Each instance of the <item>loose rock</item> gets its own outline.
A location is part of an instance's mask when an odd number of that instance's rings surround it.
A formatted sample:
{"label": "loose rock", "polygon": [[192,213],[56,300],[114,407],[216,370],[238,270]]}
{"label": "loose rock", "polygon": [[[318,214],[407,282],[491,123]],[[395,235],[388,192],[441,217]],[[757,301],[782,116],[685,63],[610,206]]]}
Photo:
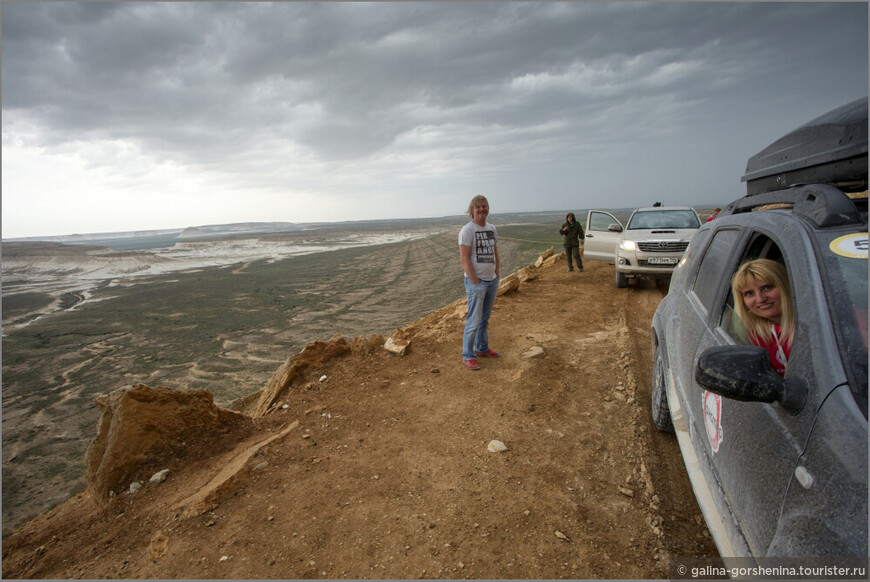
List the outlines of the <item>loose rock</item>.
{"label": "loose rock", "polygon": [[507,451],[506,445],[502,442],[498,440],[491,440],[487,448],[489,452],[493,452],[498,453],[502,452]]}
{"label": "loose rock", "polygon": [[384,349],[392,353],[399,355],[404,355],[406,350],[411,341],[407,340],[395,339],[391,337],[386,340],[384,345]]}
{"label": "loose rock", "polygon": [[153,475],[150,479],[150,483],[155,484],[162,483],[166,478],[170,469],[163,469]]}
{"label": "loose rock", "polygon": [[525,358],[533,358],[542,355],[544,352],[543,348],[539,346],[534,346],[524,353],[523,356]]}

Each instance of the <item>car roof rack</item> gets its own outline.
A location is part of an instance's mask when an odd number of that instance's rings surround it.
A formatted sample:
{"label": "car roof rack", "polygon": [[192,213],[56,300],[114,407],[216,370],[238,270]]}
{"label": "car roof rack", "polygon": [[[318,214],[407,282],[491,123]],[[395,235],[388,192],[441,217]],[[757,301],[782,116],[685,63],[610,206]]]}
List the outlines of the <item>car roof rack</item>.
{"label": "car roof rack", "polygon": [[838,188],[827,184],[810,184],[743,197],[731,203],[720,212],[718,216],[724,216],[774,208],[791,208],[792,213],[808,219],[818,227],[830,227],[866,223],[866,207],[863,215],[853,200]]}
{"label": "car roof rack", "polygon": [[867,189],[868,163],[868,100],[865,96],[814,119],[782,137],[748,160],[745,174],[740,180],[747,183],[747,197],[804,184],[824,183],[835,184],[843,191],[861,191]]}

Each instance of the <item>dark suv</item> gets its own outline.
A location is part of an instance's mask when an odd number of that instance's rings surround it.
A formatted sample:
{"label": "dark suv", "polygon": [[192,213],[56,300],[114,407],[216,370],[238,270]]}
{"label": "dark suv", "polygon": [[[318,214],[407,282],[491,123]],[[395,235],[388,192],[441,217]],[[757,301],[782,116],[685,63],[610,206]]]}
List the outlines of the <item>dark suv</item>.
{"label": "dark suv", "polygon": [[[651,415],[659,430],[675,432],[699,504],[722,557],[868,557],[868,448],[867,391],[868,343],[867,98],[837,109],[798,128],[748,160],[746,173],[747,195],[729,205],[697,232],[672,278],[669,291],[654,315],[652,335],[654,354]],[[765,348],[748,345],[742,323],[734,311],[730,280],[740,264],[752,258],[769,258],[784,265],[790,279],[797,331],[783,378],[773,370]]]}

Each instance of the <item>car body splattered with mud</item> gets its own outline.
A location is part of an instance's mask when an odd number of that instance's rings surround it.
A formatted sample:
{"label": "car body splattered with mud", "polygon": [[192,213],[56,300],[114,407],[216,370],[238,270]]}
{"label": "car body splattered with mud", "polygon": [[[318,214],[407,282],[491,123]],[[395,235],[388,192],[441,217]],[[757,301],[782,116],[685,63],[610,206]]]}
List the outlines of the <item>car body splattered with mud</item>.
{"label": "car body splattered with mud", "polygon": [[[699,230],[672,276],[670,290],[653,317],[653,357],[652,416],[658,429],[675,432],[704,517],[723,557],[842,557],[867,558],[868,542],[867,308],[868,304],[867,149],[867,98],[838,108],[792,131],[749,160],[746,173],[747,195],[735,201]],[[789,277],[795,317],[794,340],[783,377],[774,372],[767,349],[751,345],[735,311],[730,279],[741,263],[763,257],[783,265]]]}

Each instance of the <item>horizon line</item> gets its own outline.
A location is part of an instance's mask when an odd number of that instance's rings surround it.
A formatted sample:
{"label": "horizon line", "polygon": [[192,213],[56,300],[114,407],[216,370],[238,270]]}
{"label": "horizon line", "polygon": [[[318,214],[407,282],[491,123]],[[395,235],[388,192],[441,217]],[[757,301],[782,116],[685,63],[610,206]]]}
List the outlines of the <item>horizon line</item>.
{"label": "horizon line", "polygon": [[[374,223],[381,222],[390,222],[464,219],[467,215],[463,213],[438,216],[368,219],[337,221],[324,221],[296,222],[275,220],[271,221],[249,221],[192,225],[181,227],[152,228],[110,231],[76,232],[61,234],[28,235],[8,237],[0,236],[0,241],[18,242],[31,241],[41,241],[80,237],[101,238],[115,238],[119,235],[127,235],[139,233],[143,236],[157,236],[183,232],[192,229],[213,228],[249,225],[286,225],[296,227],[319,227],[331,225]],[[490,213],[490,217],[496,217],[512,215],[561,214],[564,210],[551,209],[542,211],[511,211]],[[626,207],[602,207],[601,210],[622,210],[637,208],[632,206]],[[690,205],[694,208],[709,208],[705,205]],[[587,211],[592,208],[583,208],[575,212]],[[718,205],[710,205],[710,209]]]}

